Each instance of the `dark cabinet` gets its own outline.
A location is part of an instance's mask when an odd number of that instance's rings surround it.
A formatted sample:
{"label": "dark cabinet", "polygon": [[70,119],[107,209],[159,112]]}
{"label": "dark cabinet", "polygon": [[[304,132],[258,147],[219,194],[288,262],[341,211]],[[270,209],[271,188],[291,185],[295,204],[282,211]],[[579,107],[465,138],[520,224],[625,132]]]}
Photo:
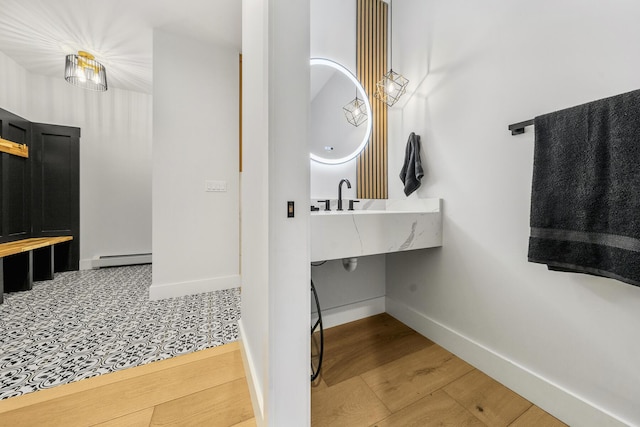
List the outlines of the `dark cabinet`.
{"label": "dark cabinet", "polygon": [[57,251],[68,250],[67,256],[56,256],[56,271],[79,270],[79,214],[80,210],[79,201],[79,150],[80,128],[38,123],[32,123],[31,153],[32,163],[32,186],[35,190],[32,199],[32,233],[34,237],[51,237],[65,235],[73,236],[73,240],[65,245],[58,245]]}
{"label": "dark cabinet", "polygon": [[[29,237],[31,232],[31,209],[30,205],[31,193],[30,159],[2,152],[0,164],[0,174],[2,181],[0,187],[0,210],[2,217],[0,224],[0,242],[11,241]],[[30,145],[30,123],[26,120],[5,110],[0,110],[0,137],[16,143]]]}
{"label": "dark cabinet", "polygon": [[80,128],[30,122],[5,110],[0,109],[0,135],[3,139],[28,145],[30,155],[26,158],[6,153],[1,153],[0,174],[2,181],[0,185],[0,243],[13,241],[31,237],[73,236],[73,241],[59,245],[56,249],[56,271],[75,270],[79,268],[80,219],[79,196],[79,148]]}

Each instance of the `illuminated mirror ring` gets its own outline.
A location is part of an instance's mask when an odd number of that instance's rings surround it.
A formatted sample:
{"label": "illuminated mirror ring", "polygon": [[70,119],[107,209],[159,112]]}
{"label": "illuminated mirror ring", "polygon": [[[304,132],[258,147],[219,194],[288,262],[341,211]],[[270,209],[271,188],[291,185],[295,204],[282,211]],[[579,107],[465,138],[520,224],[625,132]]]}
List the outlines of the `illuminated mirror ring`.
{"label": "illuminated mirror ring", "polygon": [[347,77],[356,87],[365,104],[366,112],[368,119],[366,125],[366,131],[363,139],[361,142],[353,152],[341,158],[329,159],[310,152],[310,158],[317,162],[327,164],[341,164],[351,160],[357,156],[364,148],[368,142],[372,131],[372,114],[370,102],[363,87],[355,75],[342,65],[334,61],[323,58],[311,58],[310,65],[322,65],[332,67]]}

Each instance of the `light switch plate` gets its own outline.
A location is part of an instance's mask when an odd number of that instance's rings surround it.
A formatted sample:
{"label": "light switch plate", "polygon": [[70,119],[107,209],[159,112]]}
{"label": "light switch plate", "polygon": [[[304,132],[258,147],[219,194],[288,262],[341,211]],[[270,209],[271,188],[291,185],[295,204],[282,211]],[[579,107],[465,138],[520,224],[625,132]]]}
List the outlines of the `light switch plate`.
{"label": "light switch plate", "polygon": [[205,183],[205,191],[208,192],[226,192],[227,190],[227,185],[226,181],[214,180],[206,180]]}

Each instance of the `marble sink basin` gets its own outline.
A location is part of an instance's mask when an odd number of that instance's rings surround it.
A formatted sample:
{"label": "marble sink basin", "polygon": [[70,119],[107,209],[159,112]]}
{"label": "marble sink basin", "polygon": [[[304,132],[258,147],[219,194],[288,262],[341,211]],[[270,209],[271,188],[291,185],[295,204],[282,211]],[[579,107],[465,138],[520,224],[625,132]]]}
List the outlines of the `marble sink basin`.
{"label": "marble sink basin", "polygon": [[351,211],[323,211],[311,213],[311,261],[320,261],[411,250],[442,246],[442,230],[441,199],[417,199],[410,201],[404,200],[400,201],[388,200],[383,202],[383,206],[371,204],[371,208]]}

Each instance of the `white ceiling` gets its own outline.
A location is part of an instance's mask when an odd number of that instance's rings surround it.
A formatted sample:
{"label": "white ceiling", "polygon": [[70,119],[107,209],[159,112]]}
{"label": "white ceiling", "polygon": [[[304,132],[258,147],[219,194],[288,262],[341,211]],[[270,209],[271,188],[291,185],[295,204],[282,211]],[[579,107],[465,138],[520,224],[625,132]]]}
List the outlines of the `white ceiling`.
{"label": "white ceiling", "polygon": [[83,50],[93,54],[106,67],[109,87],[151,93],[152,87],[152,32],[156,28],[241,51],[241,0],[0,0],[0,50],[30,72],[43,75],[64,78],[64,57],[68,54]]}

